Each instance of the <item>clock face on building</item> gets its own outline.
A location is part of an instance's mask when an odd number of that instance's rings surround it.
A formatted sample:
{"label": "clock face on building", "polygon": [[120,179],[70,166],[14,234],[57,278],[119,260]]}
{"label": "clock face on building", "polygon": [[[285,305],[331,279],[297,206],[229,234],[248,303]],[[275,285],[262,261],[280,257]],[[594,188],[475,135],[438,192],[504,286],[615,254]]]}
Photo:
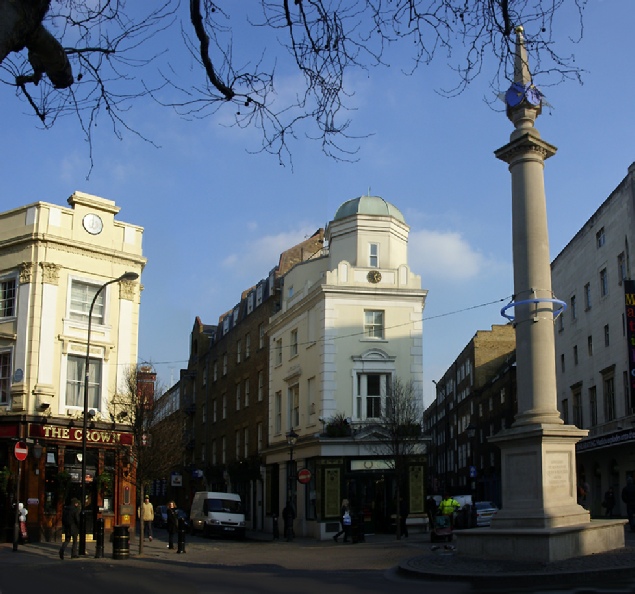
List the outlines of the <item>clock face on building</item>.
{"label": "clock face on building", "polygon": [[369,272],[367,276],[367,280],[372,283],[378,283],[380,282],[382,277],[380,272],[377,270],[373,270]]}
{"label": "clock face on building", "polygon": [[101,218],[97,215],[93,213],[89,213],[83,217],[82,221],[84,229],[89,233],[93,235],[96,235],[102,232],[103,227],[103,223]]}

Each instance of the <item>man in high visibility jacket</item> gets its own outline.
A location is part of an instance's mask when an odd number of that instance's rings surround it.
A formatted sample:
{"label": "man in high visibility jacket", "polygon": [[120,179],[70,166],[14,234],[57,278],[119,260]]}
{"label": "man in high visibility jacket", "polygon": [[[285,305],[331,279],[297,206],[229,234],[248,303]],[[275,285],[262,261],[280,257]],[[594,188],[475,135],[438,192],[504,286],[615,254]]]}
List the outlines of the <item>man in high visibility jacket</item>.
{"label": "man in high visibility jacket", "polygon": [[443,515],[446,515],[452,517],[454,512],[461,508],[459,502],[446,493],[443,498],[439,505],[438,512]]}

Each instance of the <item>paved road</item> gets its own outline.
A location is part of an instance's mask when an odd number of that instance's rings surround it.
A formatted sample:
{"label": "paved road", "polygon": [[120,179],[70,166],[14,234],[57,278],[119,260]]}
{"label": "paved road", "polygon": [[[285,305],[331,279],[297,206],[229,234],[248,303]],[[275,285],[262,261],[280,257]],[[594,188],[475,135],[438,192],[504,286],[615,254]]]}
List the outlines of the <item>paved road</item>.
{"label": "paved road", "polygon": [[[88,557],[80,559],[60,561],[58,555],[59,543],[41,543],[21,546],[18,552],[13,552],[10,544],[0,544],[0,594],[46,591],[47,594],[66,593],[80,587],[92,594],[133,592],[140,594],[224,592],[307,593],[347,594],[389,592],[398,589],[400,594],[421,593],[463,594],[469,592],[543,592],[567,591],[582,594],[635,592],[635,534],[627,532],[627,548],[613,556],[611,563],[618,557],[624,571],[620,581],[612,580],[612,572],[569,586],[566,579],[536,581],[531,575],[513,576],[502,585],[490,582],[457,581],[450,568],[442,581],[431,580],[429,576],[403,574],[396,569],[439,554],[432,552],[428,534],[411,534],[411,538],[398,541],[392,536],[367,536],[365,543],[347,544],[298,538],[292,542],[264,540],[231,541],[188,537],[185,555],[167,549],[165,532],[157,529],[153,543],[144,542],[143,556],[138,554],[138,540],[132,539],[130,559],[116,560],[112,559],[112,544],[106,543],[105,558],[95,560],[93,544],[88,544]],[[595,554],[578,563],[579,571],[601,568],[609,560]]]}
{"label": "paved road", "polygon": [[[112,560],[112,546],[107,543],[106,558],[96,559],[91,556],[77,560],[60,561],[58,555],[59,543],[42,543],[22,546],[17,553],[12,552],[11,545],[0,545],[0,594],[40,592],[52,594],[80,591],[92,594],[120,594],[131,592],[138,594],[226,593],[361,594],[376,594],[398,590],[402,594],[421,594],[424,582],[401,576],[396,569],[401,559],[426,552],[430,547],[427,535],[413,535],[407,540],[397,541],[391,536],[367,536],[367,542],[353,545],[333,542],[317,542],[311,539],[297,539],[290,543],[283,541],[244,541],[218,540],[188,537],[185,555],[166,549],[165,531],[156,531],[153,543],[144,542],[144,555],[138,555],[138,542],[132,542],[130,559]],[[430,583],[425,593],[463,594],[471,590],[466,583],[448,584]],[[95,554],[89,542],[88,553]]]}

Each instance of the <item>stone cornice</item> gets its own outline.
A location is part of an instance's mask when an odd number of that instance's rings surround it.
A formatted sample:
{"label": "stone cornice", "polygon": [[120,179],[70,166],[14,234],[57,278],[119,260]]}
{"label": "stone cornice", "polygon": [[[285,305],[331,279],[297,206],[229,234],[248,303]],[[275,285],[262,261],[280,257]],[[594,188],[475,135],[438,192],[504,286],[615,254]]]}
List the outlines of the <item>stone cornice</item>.
{"label": "stone cornice", "polygon": [[495,156],[499,159],[510,164],[519,157],[533,154],[534,156],[544,160],[554,155],[557,151],[556,147],[544,141],[538,137],[530,133],[526,133],[495,151]]}
{"label": "stone cornice", "polygon": [[110,262],[118,263],[126,261],[144,267],[147,261],[146,258],[138,254],[109,249],[87,243],[73,242],[63,240],[63,238],[52,237],[44,234],[30,234],[13,238],[5,242],[0,242],[0,245],[4,251],[11,248],[17,253],[24,245],[39,247],[40,245],[45,246],[50,250],[55,250],[67,254],[86,256]]}

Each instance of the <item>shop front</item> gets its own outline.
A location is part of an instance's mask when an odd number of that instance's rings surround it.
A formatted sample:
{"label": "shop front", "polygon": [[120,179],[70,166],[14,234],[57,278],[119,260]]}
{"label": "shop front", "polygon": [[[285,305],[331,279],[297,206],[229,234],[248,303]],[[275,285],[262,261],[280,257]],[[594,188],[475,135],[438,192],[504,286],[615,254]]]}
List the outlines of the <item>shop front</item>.
{"label": "shop front", "polygon": [[[27,532],[29,541],[60,541],[62,529],[61,522],[63,506],[73,498],[82,499],[83,440],[82,421],[58,419],[22,419],[19,423],[2,424],[0,439],[0,471],[4,471],[4,480],[0,482],[0,514],[5,540],[13,539],[14,505],[17,499],[27,508]],[[114,427],[105,423],[91,422],[86,434],[85,489],[86,531],[88,540],[92,538],[98,518],[103,518],[106,532],[118,524],[135,525],[135,495],[131,463],[132,434],[123,426]],[[27,444],[28,452],[25,460],[20,462],[12,454],[14,446],[19,441]]]}
{"label": "shop front", "polygon": [[[424,456],[412,456],[406,463],[398,495],[396,475],[392,461],[379,457],[326,457],[304,458],[300,455],[291,465],[268,465],[266,481],[268,486],[267,501],[278,506],[268,505],[267,516],[279,515],[289,495],[296,512],[295,531],[299,534],[315,537],[319,540],[330,538],[340,529],[342,499],[347,499],[355,523],[359,525],[364,534],[394,533],[396,516],[399,497],[403,499],[412,517],[424,517],[425,488],[424,478],[426,462]],[[305,483],[299,479],[304,475],[308,479]]]}

